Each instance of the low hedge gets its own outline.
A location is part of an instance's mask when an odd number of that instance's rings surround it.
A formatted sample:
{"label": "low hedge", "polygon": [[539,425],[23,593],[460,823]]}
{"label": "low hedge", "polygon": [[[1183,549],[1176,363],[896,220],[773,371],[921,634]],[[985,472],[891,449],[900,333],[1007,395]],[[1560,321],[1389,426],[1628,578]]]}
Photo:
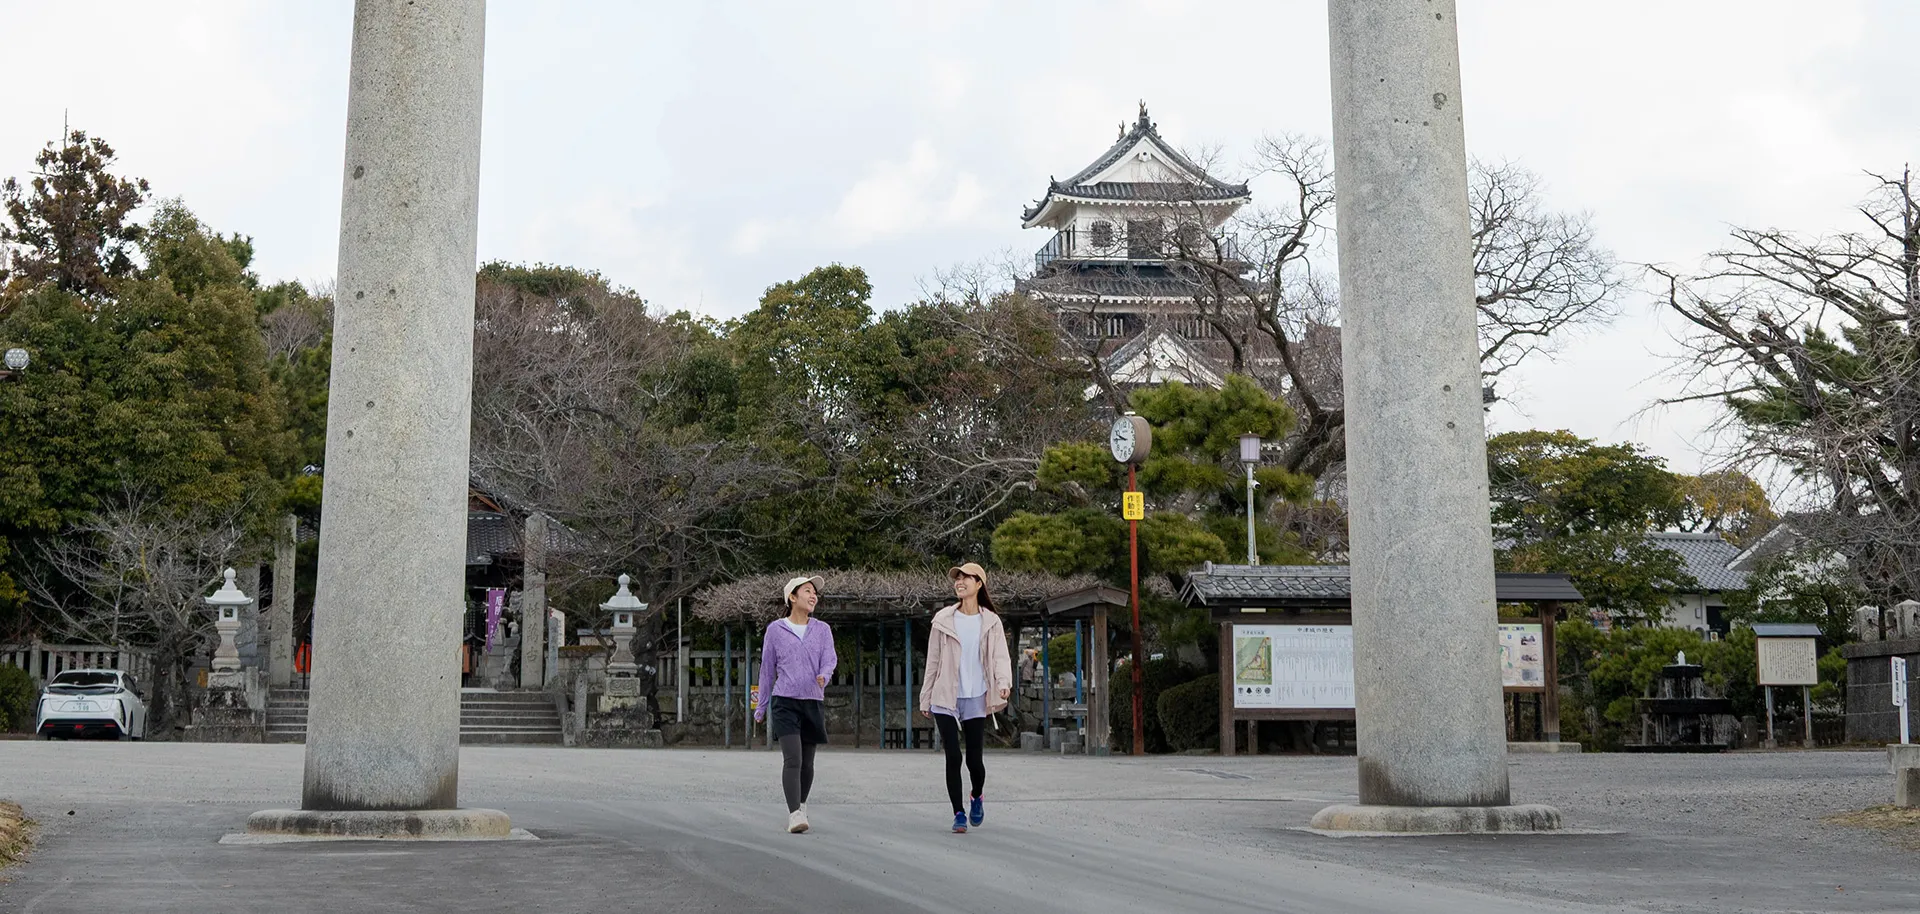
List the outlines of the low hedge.
{"label": "low hedge", "polygon": [[1219,743],[1219,692],[1220,680],[1218,674],[1207,674],[1191,681],[1167,689],[1158,696],[1157,711],[1162,731],[1170,748],[1175,751],[1217,747]]}
{"label": "low hedge", "polygon": [[29,730],[34,721],[38,692],[30,675],[24,670],[10,664],[0,664],[0,732]]}

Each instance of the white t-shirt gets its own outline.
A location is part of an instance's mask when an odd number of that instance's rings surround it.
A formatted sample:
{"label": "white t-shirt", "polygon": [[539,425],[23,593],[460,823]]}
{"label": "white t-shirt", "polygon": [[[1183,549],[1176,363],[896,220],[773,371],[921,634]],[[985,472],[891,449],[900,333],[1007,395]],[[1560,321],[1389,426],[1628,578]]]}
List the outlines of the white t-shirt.
{"label": "white t-shirt", "polygon": [[798,624],[792,623],[789,619],[783,618],[778,620],[799,638],[804,639],[806,632],[809,623],[802,623]]}
{"label": "white t-shirt", "polygon": [[958,698],[972,698],[984,696],[987,690],[981,653],[982,630],[982,616],[978,613],[970,615],[955,610],[954,623],[961,647],[961,656],[959,670]]}

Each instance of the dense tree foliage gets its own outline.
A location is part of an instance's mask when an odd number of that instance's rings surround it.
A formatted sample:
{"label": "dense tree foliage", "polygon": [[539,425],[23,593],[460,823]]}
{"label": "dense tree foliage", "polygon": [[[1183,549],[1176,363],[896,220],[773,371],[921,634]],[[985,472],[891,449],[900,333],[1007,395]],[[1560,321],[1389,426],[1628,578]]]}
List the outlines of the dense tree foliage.
{"label": "dense tree foliage", "polygon": [[1489,475],[1498,567],[1506,571],[1567,573],[1590,604],[1626,621],[1654,622],[1664,618],[1669,593],[1695,586],[1679,555],[1648,541],[1647,532],[1666,529],[1679,519],[1686,505],[1681,479],[1665,469],[1664,462],[1631,444],[1601,445],[1563,431],[1529,431],[1500,434],[1489,439]]}

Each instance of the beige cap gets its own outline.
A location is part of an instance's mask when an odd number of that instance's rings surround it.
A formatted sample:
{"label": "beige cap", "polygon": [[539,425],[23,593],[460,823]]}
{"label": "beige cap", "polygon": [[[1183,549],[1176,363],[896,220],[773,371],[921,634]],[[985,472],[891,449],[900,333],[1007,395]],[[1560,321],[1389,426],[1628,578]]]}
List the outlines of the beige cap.
{"label": "beige cap", "polygon": [[812,583],[817,593],[824,587],[824,578],[817,576],[801,576],[790,579],[786,584],[783,593],[784,598],[790,601],[797,587],[803,584]]}
{"label": "beige cap", "polygon": [[977,563],[970,562],[949,568],[949,577],[952,579],[964,574],[976,578],[984,586],[987,580],[987,575],[984,569]]}

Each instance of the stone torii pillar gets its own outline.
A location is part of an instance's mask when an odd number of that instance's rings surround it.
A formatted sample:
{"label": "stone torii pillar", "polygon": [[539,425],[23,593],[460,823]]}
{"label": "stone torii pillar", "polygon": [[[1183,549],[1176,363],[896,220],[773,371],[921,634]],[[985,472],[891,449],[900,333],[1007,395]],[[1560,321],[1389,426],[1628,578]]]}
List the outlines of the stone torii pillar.
{"label": "stone torii pillar", "polygon": [[1559,827],[1558,812],[1543,806],[1510,806],[1501,682],[1495,651],[1496,616],[1481,384],[1479,373],[1458,46],[1453,0],[1329,0],[1335,170],[1339,184],[1338,228],[1350,527],[1360,806],[1333,806],[1314,816],[1314,828],[1342,830],[1436,832],[1533,830]]}
{"label": "stone torii pillar", "polygon": [[485,4],[480,0],[357,0],[354,16],[328,425],[327,457],[314,626],[314,657],[302,809],[255,813],[248,832],[407,837],[508,837],[510,825],[504,812],[457,809],[460,714],[458,654],[464,581]]}

